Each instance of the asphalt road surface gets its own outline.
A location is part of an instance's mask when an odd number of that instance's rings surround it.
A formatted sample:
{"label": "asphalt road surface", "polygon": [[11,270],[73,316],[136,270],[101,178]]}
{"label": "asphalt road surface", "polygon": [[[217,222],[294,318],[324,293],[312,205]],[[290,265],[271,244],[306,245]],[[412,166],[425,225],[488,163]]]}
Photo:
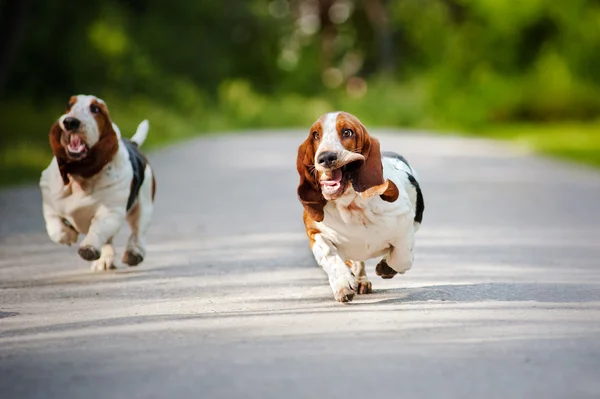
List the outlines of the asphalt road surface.
{"label": "asphalt road surface", "polygon": [[[0,398],[278,398],[600,398],[600,172],[543,159],[488,141],[389,131],[376,132],[384,149],[403,153],[419,172],[426,202],[423,227],[417,235],[415,266],[407,274],[383,281],[374,274],[374,261],[367,265],[375,293],[358,297],[349,305],[335,303],[325,275],[312,258],[301,220],[302,209],[296,198],[295,154],[306,132],[257,132],[197,139],[150,154],[158,180],[156,211],[146,261],[140,266],[94,275],[74,249],[53,244],[44,233],[40,195],[35,185],[0,191]],[[125,235],[122,231],[116,245],[121,254]]]}

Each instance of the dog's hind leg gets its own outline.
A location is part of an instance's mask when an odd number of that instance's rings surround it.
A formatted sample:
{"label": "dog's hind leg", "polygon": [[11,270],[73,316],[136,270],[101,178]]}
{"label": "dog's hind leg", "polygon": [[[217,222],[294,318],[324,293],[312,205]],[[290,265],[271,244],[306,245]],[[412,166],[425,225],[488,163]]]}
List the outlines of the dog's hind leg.
{"label": "dog's hind leg", "polygon": [[392,247],[388,257],[386,259],[389,268],[398,273],[402,274],[411,269],[414,259],[413,249],[415,242],[413,225],[411,223],[406,230],[405,234],[392,244]]}
{"label": "dog's hind leg", "polygon": [[146,169],[144,182],[139,192],[137,201],[127,215],[127,221],[130,227],[131,232],[122,261],[130,266],[135,266],[139,264],[143,261],[146,254],[146,243],[145,238],[152,218],[153,208],[153,200],[155,188],[155,184],[150,166],[147,166]]}
{"label": "dog's hind leg", "polygon": [[399,236],[390,246],[389,252],[383,258],[376,266],[376,274],[384,279],[392,279],[397,273],[402,274],[411,269],[414,259],[413,250],[415,242],[414,233],[414,227],[412,223],[407,223],[404,234]]}

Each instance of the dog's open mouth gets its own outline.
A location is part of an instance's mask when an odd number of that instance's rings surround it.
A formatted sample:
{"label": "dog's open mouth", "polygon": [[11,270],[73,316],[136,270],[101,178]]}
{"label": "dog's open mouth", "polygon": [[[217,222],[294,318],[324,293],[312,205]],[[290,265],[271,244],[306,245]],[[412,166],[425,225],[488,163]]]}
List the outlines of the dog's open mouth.
{"label": "dog's open mouth", "polygon": [[341,187],[343,174],[342,169],[337,169],[335,170],[329,171],[322,174],[320,182],[321,187],[324,192],[331,193],[336,193]]}
{"label": "dog's open mouth", "polygon": [[71,134],[68,139],[68,144],[67,149],[70,156],[74,158],[80,158],[86,155],[88,148],[85,142],[80,136],[75,134]]}
{"label": "dog's open mouth", "polygon": [[322,193],[328,197],[331,198],[337,197],[343,194],[346,188],[348,176],[344,167],[337,169],[328,171],[321,174],[320,183]]}
{"label": "dog's open mouth", "polygon": [[351,180],[352,176],[363,163],[362,159],[357,161],[351,162],[337,169],[330,170],[321,173],[320,180],[321,191],[325,195],[332,198],[337,197],[343,194],[347,186],[347,182]]}

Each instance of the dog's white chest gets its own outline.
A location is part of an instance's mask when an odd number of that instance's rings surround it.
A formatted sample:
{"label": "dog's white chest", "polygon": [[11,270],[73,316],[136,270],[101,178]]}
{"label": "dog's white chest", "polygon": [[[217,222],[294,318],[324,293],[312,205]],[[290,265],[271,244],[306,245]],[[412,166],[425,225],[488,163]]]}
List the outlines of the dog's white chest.
{"label": "dog's white chest", "polygon": [[413,222],[410,205],[405,198],[400,198],[393,204],[385,202],[379,198],[373,198],[366,200],[356,197],[349,201],[336,201],[336,203],[328,203],[324,209],[326,218],[319,225],[320,232],[335,245],[339,253],[347,260],[362,261],[384,255],[393,243],[397,242],[399,236],[404,235],[407,229],[411,227]]}
{"label": "dog's white chest", "polygon": [[55,159],[42,174],[40,185],[42,192],[44,204],[51,207],[58,215],[69,223],[80,233],[87,234],[93,218],[101,207],[113,207],[121,205],[124,213],[132,174],[130,170],[121,168],[121,174],[115,173],[115,163],[119,161],[117,157],[116,160],[98,175],[87,179],[77,179],[71,178],[68,184],[63,184]]}

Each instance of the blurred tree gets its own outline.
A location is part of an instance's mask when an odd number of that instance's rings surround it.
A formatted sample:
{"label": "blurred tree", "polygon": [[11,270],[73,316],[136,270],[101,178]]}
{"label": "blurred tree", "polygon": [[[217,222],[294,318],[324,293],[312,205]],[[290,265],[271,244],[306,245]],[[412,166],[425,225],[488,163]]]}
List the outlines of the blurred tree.
{"label": "blurred tree", "polygon": [[394,61],[392,35],[388,14],[386,7],[387,0],[364,0],[367,15],[371,24],[371,27],[376,34],[377,41],[376,45],[379,53],[379,64],[378,69],[384,73],[391,74],[394,70]]}
{"label": "blurred tree", "polygon": [[5,0],[0,3],[0,38],[3,38],[0,42],[0,97],[2,97],[10,69],[14,63],[23,38],[28,14],[29,0]]}
{"label": "blurred tree", "polygon": [[336,26],[331,19],[330,15],[332,7],[336,0],[318,0],[318,12],[321,35],[321,40],[322,64],[321,69],[324,70],[331,67],[333,62],[334,48],[334,44],[337,34]]}
{"label": "blurred tree", "polygon": [[[438,119],[467,123],[512,119],[592,118],[600,111],[600,2],[596,0],[522,0],[517,6],[509,0],[242,0],[220,1],[108,0],[84,3],[74,0],[2,0],[0,4],[0,97],[29,99],[62,98],[74,92],[117,93],[122,96],[143,95],[179,109],[205,98],[215,104],[229,86],[276,95],[289,93],[307,96],[323,96],[347,87],[349,81],[375,80],[380,75],[392,76],[400,86],[416,82],[423,85],[424,111]],[[236,86],[228,83],[237,81],[247,82]]]}

